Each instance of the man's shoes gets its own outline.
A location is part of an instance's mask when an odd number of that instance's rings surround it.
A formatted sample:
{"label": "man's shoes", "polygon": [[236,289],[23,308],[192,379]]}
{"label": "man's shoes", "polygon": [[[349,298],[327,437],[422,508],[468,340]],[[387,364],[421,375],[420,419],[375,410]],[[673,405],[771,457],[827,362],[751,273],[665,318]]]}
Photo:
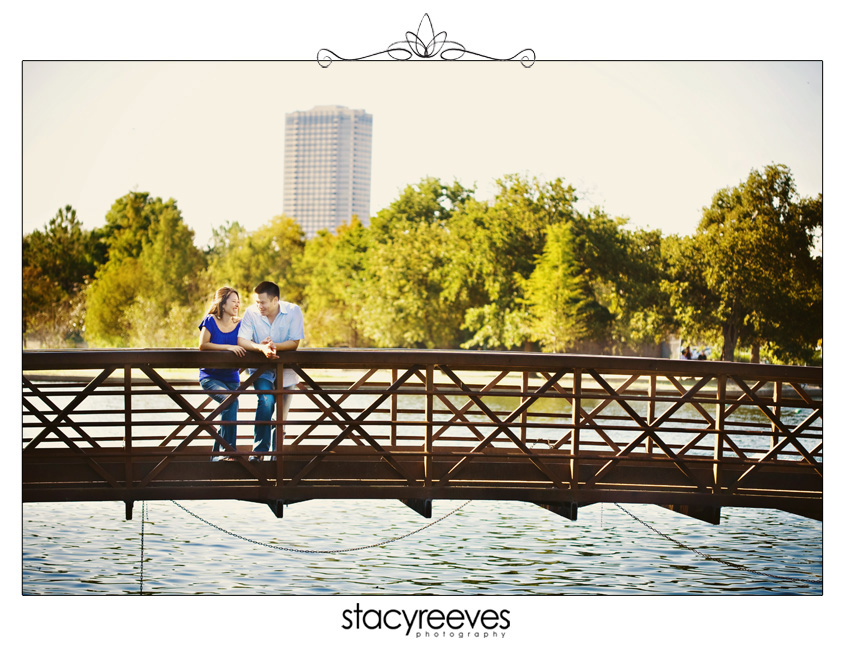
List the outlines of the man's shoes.
{"label": "man's shoes", "polygon": [[262,460],[261,457],[257,456],[250,456],[249,458],[249,462],[252,463],[260,462]]}

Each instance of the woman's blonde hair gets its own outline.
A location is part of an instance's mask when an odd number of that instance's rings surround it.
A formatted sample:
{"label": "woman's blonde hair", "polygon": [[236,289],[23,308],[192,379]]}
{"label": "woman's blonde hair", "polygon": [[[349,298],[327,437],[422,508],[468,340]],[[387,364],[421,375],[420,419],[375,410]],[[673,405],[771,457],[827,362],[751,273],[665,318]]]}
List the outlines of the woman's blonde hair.
{"label": "woman's blonde hair", "polygon": [[222,308],[232,293],[237,294],[239,299],[239,293],[234,288],[228,287],[221,287],[216,292],[212,303],[207,314],[213,315],[219,319],[222,319],[223,313]]}

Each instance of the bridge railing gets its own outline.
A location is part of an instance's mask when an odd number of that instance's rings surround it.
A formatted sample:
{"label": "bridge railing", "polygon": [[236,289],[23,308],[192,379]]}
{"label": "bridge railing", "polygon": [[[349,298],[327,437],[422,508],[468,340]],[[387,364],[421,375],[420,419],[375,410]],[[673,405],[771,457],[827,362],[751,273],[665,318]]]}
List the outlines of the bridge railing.
{"label": "bridge railing", "polygon": [[[649,501],[674,504],[678,493],[695,502],[766,506],[773,500],[813,517],[822,495],[822,369],[720,362],[524,353],[405,350],[308,349],[282,354],[277,362],[253,354],[241,359],[228,353],[187,350],[76,350],[23,352],[23,448],[25,495],[36,501],[61,489],[64,497],[133,496],[178,488],[188,496],[199,487],[233,497],[272,496],[290,498],[357,496],[524,498],[535,501],[572,501],[587,504],[613,493],[614,500]],[[249,372],[243,372],[241,386],[222,406],[209,398],[197,383],[196,368],[252,367],[295,370],[301,381],[294,390],[275,389],[276,396],[294,394],[286,419],[278,410],[271,421],[281,435],[274,460],[250,463],[256,393]],[[239,404],[237,450],[229,453],[236,463],[209,463],[223,408],[237,397]]]}

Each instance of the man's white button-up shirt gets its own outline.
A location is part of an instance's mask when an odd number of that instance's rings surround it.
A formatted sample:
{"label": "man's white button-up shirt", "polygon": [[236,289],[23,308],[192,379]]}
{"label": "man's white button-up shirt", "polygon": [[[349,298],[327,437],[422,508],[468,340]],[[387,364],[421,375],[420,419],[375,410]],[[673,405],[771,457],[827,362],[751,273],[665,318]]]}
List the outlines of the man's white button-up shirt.
{"label": "man's white button-up shirt", "polygon": [[[279,301],[279,313],[271,324],[268,318],[260,314],[256,306],[252,305],[247,308],[240,323],[238,337],[248,339],[257,344],[269,337],[274,342],[278,343],[290,340],[304,340],[304,329],[303,316],[299,306],[290,302]],[[296,384],[300,378],[290,369],[285,367],[283,374],[283,388]],[[272,370],[262,374],[261,378],[275,380],[276,372]],[[250,369],[248,373],[253,374],[255,369]]]}

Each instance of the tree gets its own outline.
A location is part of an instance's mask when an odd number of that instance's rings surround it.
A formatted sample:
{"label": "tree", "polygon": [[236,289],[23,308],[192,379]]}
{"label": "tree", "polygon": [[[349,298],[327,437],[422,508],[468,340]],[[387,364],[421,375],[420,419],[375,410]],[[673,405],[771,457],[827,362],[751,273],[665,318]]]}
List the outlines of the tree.
{"label": "tree", "polygon": [[132,343],[132,323],[127,314],[128,310],[138,297],[144,276],[144,271],[136,259],[128,258],[120,261],[111,261],[99,270],[96,278],[87,290],[86,330],[90,344],[112,347],[127,347]]}
{"label": "tree", "polygon": [[[103,239],[108,251],[109,260],[116,261],[137,258],[149,239],[149,232],[155,213],[162,204],[160,198],[150,199],[149,193],[133,191],[115,201],[106,216],[106,222]],[[176,204],[171,198],[170,203]]]}
{"label": "tree", "polygon": [[692,236],[681,237],[672,234],[662,241],[662,256],[664,264],[664,277],[660,282],[660,287],[669,299],[666,320],[673,330],[679,334],[684,342],[717,343],[721,336],[721,326],[717,317],[720,301],[707,285],[704,278],[705,258],[701,250],[699,240]]}
{"label": "tree", "polygon": [[84,230],[71,205],[59,209],[43,231],[37,230],[24,236],[22,253],[23,281],[22,309],[24,342],[28,336],[36,337],[48,346],[61,347],[71,340],[79,340],[82,336],[84,311],[82,292],[85,284],[105,260],[105,250],[100,241],[100,230]]}
{"label": "tree", "polygon": [[436,179],[426,177],[416,186],[407,186],[398,199],[374,217],[368,231],[368,239],[359,288],[362,301],[358,322],[363,334],[377,346],[394,347],[450,347],[456,343],[464,308],[462,299],[445,292],[452,262],[451,233],[453,216],[471,196],[472,192],[456,182],[449,187]]}
{"label": "tree", "polygon": [[28,338],[38,338],[42,344],[53,348],[62,347],[71,333],[72,325],[68,324],[67,315],[68,298],[57,282],[49,278],[39,266],[25,264],[22,271],[23,333],[24,347],[27,346]]}
{"label": "tree", "polygon": [[[576,192],[561,179],[545,184],[510,175],[499,181],[499,191],[492,206],[467,203],[454,219],[457,283],[449,288],[458,287],[472,299],[463,324],[474,334],[464,345],[498,348],[530,347],[533,339],[539,339],[544,349],[574,348],[614,353],[633,351],[661,341],[668,329],[667,297],[660,287],[662,268],[660,231],[629,230],[626,219],[609,217],[604,211],[594,207],[585,215],[575,209]],[[554,279],[570,285],[566,290],[551,288]],[[574,291],[578,299],[559,294]],[[546,251],[553,233],[553,251]],[[563,320],[558,324],[552,324],[553,319]]]}
{"label": "tree", "polygon": [[498,180],[498,190],[494,202],[488,206],[478,202],[467,202],[454,216],[452,245],[455,252],[454,276],[447,288],[452,295],[457,295],[459,289],[471,302],[464,315],[464,326],[472,336],[460,346],[510,349],[530,345],[530,331],[522,300],[526,281],[531,275],[544,248],[548,226],[572,220],[575,212],[573,205],[576,200],[574,189],[559,179],[546,183],[511,175]]}
{"label": "tree", "polygon": [[603,310],[593,310],[590,328],[586,337],[605,351],[617,354],[660,342],[669,328],[664,314],[667,298],[660,289],[662,270],[661,246],[662,236],[658,230],[629,229],[627,218],[611,218],[601,209],[592,207],[586,216],[578,213],[572,218],[572,230],[575,240],[574,246],[589,293]]}
{"label": "tree", "polygon": [[314,346],[343,346],[358,347],[373,344],[364,334],[361,322],[365,277],[365,260],[369,242],[367,230],[357,217],[353,216],[350,223],[339,226],[336,235],[324,230],[306,242],[299,273],[305,287],[303,305],[309,336],[309,343]]}
{"label": "tree", "polygon": [[[723,360],[733,360],[738,343],[758,351],[763,346],[780,361],[793,362],[812,360],[822,336],[822,257],[814,247],[821,230],[822,198],[801,198],[797,195],[791,172],[785,165],[769,165],[761,172],[752,170],[747,179],[734,188],[726,187],[716,192],[710,206],[705,208],[695,236],[685,247],[688,253],[699,258],[696,280],[677,280],[672,284],[676,303],[687,304],[687,313],[708,313],[704,326],[719,330]],[[688,317],[679,320],[688,327]]]}
{"label": "tree", "polygon": [[366,263],[366,282],[364,289],[361,321],[364,333],[378,346],[443,348],[453,346],[463,315],[443,293],[443,282],[450,255],[446,230],[443,225],[421,221],[396,234],[387,242],[373,244],[367,252]]}
{"label": "tree", "polygon": [[207,284],[204,256],[194,244],[194,233],[184,222],[174,199],[150,198],[148,193],[132,193],[116,200],[107,216],[106,237],[109,260],[97,272],[86,293],[87,301],[86,331],[92,344],[111,346],[182,346],[195,342],[195,323],[199,318]]}
{"label": "tree", "polygon": [[[793,363],[821,364],[822,358],[821,351],[823,319],[823,267],[822,254],[815,248],[819,245],[822,220],[822,195],[799,200],[796,207],[800,214],[797,219],[805,226],[801,229],[794,229],[793,240],[780,243],[781,260],[777,264],[783,276],[771,282],[777,293],[763,294],[766,300],[764,317],[760,314],[754,315],[757,332],[767,354],[776,360]],[[789,255],[783,255],[785,251],[790,251]]]}
{"label": "tree", "polygon": [[194,232],[185,223],[174,201],[170,200],[159,208],[151,221],[146,237],[146,242],[137,259],[146,276],[143,289],[149,295],[155,295],[159,304],[168,306],[181,304],[188,305],[195,303],[200,287],[197,282],[205,264],[204,256],[194,243]]}
{"label": "tree", "polygon": [[531,338],[539,342],[543,351],[552,352],[563,352],[579,341],[587,337],[595,322],[595,313],[601,313],[602,309],[590,294],[590,290],[580,270],[571,223],[565,222],[549,226],[546,244],[535,268],[525,285],[525,302],[529,308],[529,330]]}
{"label": "tree", "polygon": [[369,230],[374,242],[387,242],[395,233],[403,231],[410,226],[422,223],[443,225],[448,223],[455,211],[471,197],[474,191],[463,186],[456,181],[450,186],[444,184],[437,178],[425,177],[417,185],[407,185],[398,198],[372,218]]}
{"label": "tree", "polygon": [[[668,296],[661,284],[665,276],[665,264],[662,254],[663,234],[658,230],[637,229],[628,233],[627,246],[627,271],[619,279],[616,305],[621,319],[614,320],[614,330],[618,339],[632,345],[661,343],[671,331],[671,321]],[[622,329],[616,327],[620,322]]]}
{"label": "tree", "polygon": [[279,285],[282,300],[298,303],[302,301],[304,284],[300,277],[299,267],[305,244],[304,232],[295,220],[285,215],[278,215],[250,234],[237,223],[230,224],[222,230],[216,231],[210,257],[209,274],[215,287],[226,285],[236,288],[248,300],[254,287],[263,280],[269,280]]}

